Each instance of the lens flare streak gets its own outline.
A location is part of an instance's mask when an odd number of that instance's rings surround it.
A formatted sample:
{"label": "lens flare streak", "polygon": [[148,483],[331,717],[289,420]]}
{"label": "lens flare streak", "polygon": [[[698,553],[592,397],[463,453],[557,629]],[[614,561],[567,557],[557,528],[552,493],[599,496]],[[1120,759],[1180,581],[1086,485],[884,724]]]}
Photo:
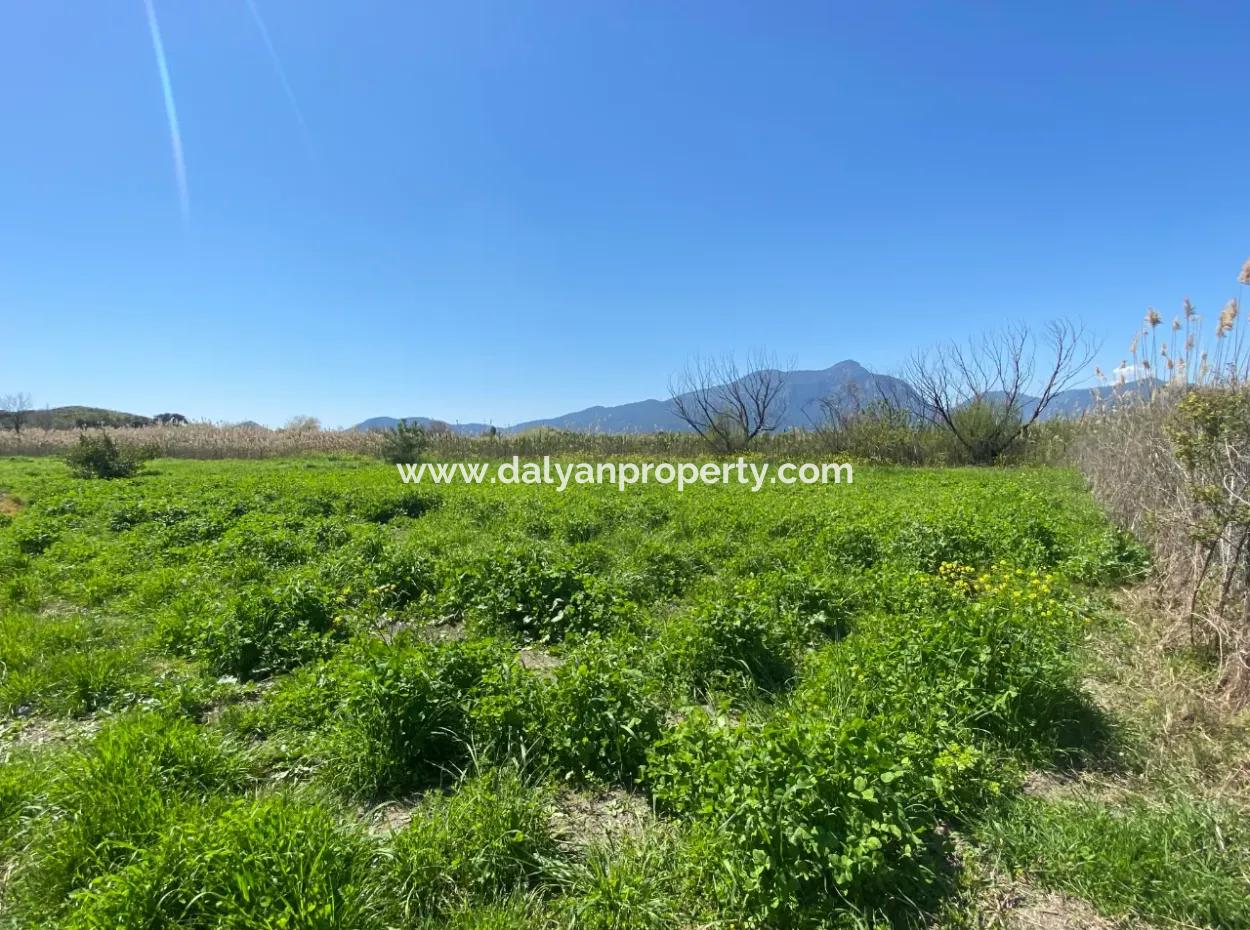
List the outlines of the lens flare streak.
{"label": "lens flare streak", "polygon": [[174,96],[162,40],[155,10],[152,0],[144,0],[148,23],[160,78],[167,117],[169,125],[170,139],[181,209],[184,224],[189,224],[190,212],[189,194],[183,148]]}
{"label": "lens flare streak", "polygon": [[254,0],[244,0],[266,48],[276,75],[290,104],[306,143],[311,147],[307,124],[295,93],[273,42],[266,24]]}

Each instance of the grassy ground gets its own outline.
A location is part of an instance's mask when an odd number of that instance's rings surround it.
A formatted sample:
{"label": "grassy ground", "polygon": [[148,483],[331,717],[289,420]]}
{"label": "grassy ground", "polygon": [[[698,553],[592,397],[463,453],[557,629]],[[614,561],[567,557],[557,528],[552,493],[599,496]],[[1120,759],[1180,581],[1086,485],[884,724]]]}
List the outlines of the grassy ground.
{"label": "grassy ground", "polygon": [[1013,892],[1042,890],[1053,919],[1039,926],[1080,926],[1064,920],[1083,913],[1092,926],[1245,927],[1250,921],[1250,720],[1214,699],[1213,668],[1180,650],[1162,648],[1167,625],[1144,588],[1118,596],[1106,617],[1092,628],[1083,668],[1085,685],[1114,728],[1105,752],[1090,759],[1086,768],[1057,768],[1036,773],[1026,782],[1024,795],[989,811],[974,828],[983,909]]}
{"label": "grassy ground", "polygon": [[1219,781],[1239,757],[1232,731],[1194,736],[1162,762],[1155,713],[1130,704],[1143,637],[1107,612],[1108,591],[1143,567],[1139,549],[1106,526],[1070,472],[858,469],[852,487],[578,489],[402,486],[393,470],[350,458],[244,462],[158,461],[135,480],[76,481],[54,460],[0,459],[0,712],[4,713],[0,805],[4,919],[19,927],[419,927],[974,926],[1002,904],[1005,886],[1085,901],[1086,912],[1212,927],[1246,926],[1245,818]]}

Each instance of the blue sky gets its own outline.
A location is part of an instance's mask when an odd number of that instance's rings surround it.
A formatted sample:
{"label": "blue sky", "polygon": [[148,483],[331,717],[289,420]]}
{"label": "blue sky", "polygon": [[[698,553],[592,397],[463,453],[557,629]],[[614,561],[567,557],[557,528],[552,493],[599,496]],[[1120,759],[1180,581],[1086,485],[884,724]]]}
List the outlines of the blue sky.
{"label": "blue sky", "polygon": [[5,5],[0,40],[0,205],[0,392],[29,391],[38,406],[84,403],[148,414],[173,409],[193,417],[278,423],[304,412],[335,426],[382,414],[509,422],[658,395],[690,354],[767,347],[800,367],[823,368],[845,358],[893,371],[912,348],[1008,321],[1079,317],[1105,342],[1104,365],[1117,363],[1148,304],[1170,316],[1187,294],[1213,318],[1250,250],[1249,3],[819,3],[254,0],[278,56],[275,63],[245,0],[155,0],[185,152],[190,211],[182,216],[161,87],[143,0],[42,0]]}

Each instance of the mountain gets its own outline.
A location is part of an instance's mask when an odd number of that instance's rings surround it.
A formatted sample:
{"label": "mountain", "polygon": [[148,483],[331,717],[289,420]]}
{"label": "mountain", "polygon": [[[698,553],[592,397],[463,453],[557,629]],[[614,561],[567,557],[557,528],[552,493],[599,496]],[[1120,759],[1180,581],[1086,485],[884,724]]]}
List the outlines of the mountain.
{"label": "mountain", "polygon": [[[878,396],[878,390],[888,391],[893,396],[905,396],[909,391],[902,382],[889,376],[874,374],[853,360],[845,360],[826,369],[779,372],[782,384],[778,395],[786,408],[778,423],[779,429],[810,427],[820,421],[822,416],[821,400],[830,397],[849,397],[855,393],[865,400]],[[619,433],[662,431],[689,431],[690,427],[676,415],[671,400],[652,399],[611,407],[596,406],[554,418],[529,421],[511,427],[510,432],[544,427],[580,431]]]}
{"label": "mountain", "polygon": [[[919,410],[919,399],[905,381],[895,377],[871,372],[854,360],[845,360],[826,369],[780,372],[781,386],[779,394],[786,408],[778,423],[781,430],[812,427],[824,421],[824,401],[831,401],[845,408],[884,397],[912,411]],[[498,430],[504,434],[546,428],[577,432],[632,433],[667,431],[686,432],[691,428],[676,415],[671,400],[650,399],[614,406],[595,406],[554,417],[527,421]],[[1116,387],[1075,388],[1059,392],[1041,416],[1042,420],[1079,416],[1099,406],[1147,395],[1162,382],[1143,380]],[[354,430],[393,429],[400,420],[392,417],[374,417],[355,425]],[[449,429],[464,435],[478,435],[491,429],[486,423],[450,424]],[[426,417],[407,417],[408,422],[426,427],[443,422]],[[1022,394],[1019,402],[1028,415],[1038,398]],[[1004,396],[999,391],[988,395],[991,400]]]}
{"label": "mountain", "polygon": [[[1075,418],[1099,408],[1104,408],[1149,397],[1154,392],[1163,386],[1164,382],[1157,379],[1142,379],[1123,384],[1073,388],[1056,393],[1039,418],[1040,422],[1063,418]],[[1025,416],[1031,414],[1038,400],[1036,396],[1021,394],[1018,401],[1019,407]],[[1005,394],[999,390],[986,395],[987,400],[1005,404]]]}
{"label": "mountain", "polygon": [[[786,409],[779,422],[779,429],[810,427],[822,419],[821,401],[828,397],[847,398],[858,396],[867,402],[885,392],[889,397],[908,398],[911,390],[899,379],[871,372],[853,360],[845,360],[826,369],[780,372],[782,382],[780,394]],[[510,426],[499,432],[512,433],[541,428],[549,428],[581,432],[624,433],[667,431],[689,432],[691,428],[675,414],[671,400],[650,399],[616,406],[596,406],[550,418],[530,420]],[[391,417],[374,417],[355,425],[354,430],[393,429],[399,420]],[[490,429],[486,424],[452,424],[453,431],[474,436]],[[427,426],[432,421],[425,417],[409,417],[408,422]]]}

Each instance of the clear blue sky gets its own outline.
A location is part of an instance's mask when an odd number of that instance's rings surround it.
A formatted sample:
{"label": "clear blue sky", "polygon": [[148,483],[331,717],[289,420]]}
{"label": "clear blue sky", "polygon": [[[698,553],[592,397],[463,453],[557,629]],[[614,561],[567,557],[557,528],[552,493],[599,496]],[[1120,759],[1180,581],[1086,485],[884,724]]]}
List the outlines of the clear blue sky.
{"label": "clear blue sky", "polygon": [[381,414],[508,422],[659,395],[689,354],[766,346],[802,367],[821,368],[847,357],[891,371],[913,347],[1009,320],[1077,316],[1106,341],[1105,364],[1118,361],[1148,303],[1170,316],[1188,293],[1209,317],[1236,291],[1235,276],[1250,247],[1250,3],[819,3],[254,0],[278,57],[275,63],[246,0],[155,0],[185,153],[190,212],[181,211],[161,84],[143,0],[34,0],[5,4],[0,39],[0,393],[30,391],[38,406],[83,403],[140,412],[277,423],[303,412],[336,426]]}

